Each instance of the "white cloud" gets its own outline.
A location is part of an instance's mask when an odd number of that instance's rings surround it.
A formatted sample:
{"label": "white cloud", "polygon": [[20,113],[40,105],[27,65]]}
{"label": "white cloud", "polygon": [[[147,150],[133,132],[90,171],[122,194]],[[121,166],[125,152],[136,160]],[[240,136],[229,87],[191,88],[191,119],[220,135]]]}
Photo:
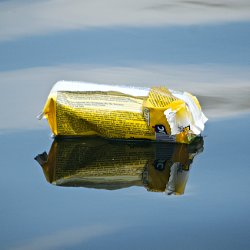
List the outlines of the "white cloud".
{"label": "white cloud", "polygon": [[183,25],[239,21],[250,20],[250,4],[249,0],[157,0],[125,0],[127,1],[119,0],[55,0],[33,1],[16,1],[5,1],[0,4],[0,40],[4,40],[13,39],[22,36],[26,36],[44,34],[65,30],[82,29],[93,27],[128,26],[134,27],[172,25]]}

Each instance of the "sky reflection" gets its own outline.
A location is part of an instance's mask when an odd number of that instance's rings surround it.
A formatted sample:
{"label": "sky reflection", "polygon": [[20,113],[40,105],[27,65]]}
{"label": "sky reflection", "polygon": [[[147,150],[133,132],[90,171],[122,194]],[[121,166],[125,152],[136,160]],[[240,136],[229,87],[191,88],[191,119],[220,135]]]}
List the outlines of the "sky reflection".
{"label": "sky reflection", "polygon": [[250,6],[249,1],[245,0],[232,1],[220,0],[221,1],[205,0],[192,1],[186,0],[160,0],[154,1],[150,0],[144,1],[140,0],[136,2],[132,0],[124,1],[105,0],[100,2],[96,1],[79,1],[81,0],[67,1],[50,0],[44,1],[19,1],[13,0],[0,3],[0,40],[11,40],[19,37],[51,33],[70,30],[82,30],[95,27],[138,27],[153,26],[182,25],[205,24],[210,23],[217,24],[222,22],[249,21],[250,17]]}
{"label": "sky reflection", "polygon": [[250,60],[250,6],[247,0],[235,1],[229,1],[221,0],[216,2],[207,0],[191,1],[150,1],[120,1],[106,0],[101,3],[94,1],[60,1],[54,0],[21,2],[15,0],[0,2],[0,79],[1,89],[0,94],[1,130],[14,129],[38,129],[44,127],[46,123],[36,121],[35,117],[39,114],[42,109],[50,89],[57,80],[73,80],[122,85],[143,86],[163,85],[173,89],[188,91],[198,96],[206,115],[210,118],[215,118],[249,112]]}
{"label": "sky reflection", "polygon": [[250,70],[246,67],[228,67],[217,65],[212,66],[184,65],[147,65],[131,67],[115,67],[84,65],[61,65],[63,66],[34,68],[4,72],[0,72],[1,85],[0,100],[0,109],[2,120],[0,124],[0,129],[4,130],[13,129],[37,129],[47,127],[46,121],[39,121],[35,118],[41,111],[44,105],[50,90],[55,82],[59,79],[68,80],[82,80],[106,84],[113,84],[137,86],[156,86],[163,85],[172,89],[188,91],[196,95],[202,104],[203,109],[206,116],[211,119],[240,114],[243,112],[249,112],[250,108],[249,96],[250,88]]}
{"label": "sky reflection", "polygon": [[[0,249],[12,249],[155,249],[250,249],[249,189],[250,177],[249,153],[250,69],[250,0],[144,0],[105,0],[101,1],[61,0],[0,1],[0,136],[1,171],[0,180],[1,199],[0,216]],[[51,142],[47,123],[37,121],[35,117],[42,109],[52,85],[59,80],[74,80],[110,84],[141,86],[164,85],[173,89],[189,91],[198,96],[205,114],[210,118],[205,131],[205,151],[195,158],[184,195],[166,197],[160,193],[146,192],[143,188],[135,186],[114,191],[64,187],[59,188],[46,182],[42,170],[33,159],[35,154],[49,150]],[[247,115],[240,115],[243,110]]]}

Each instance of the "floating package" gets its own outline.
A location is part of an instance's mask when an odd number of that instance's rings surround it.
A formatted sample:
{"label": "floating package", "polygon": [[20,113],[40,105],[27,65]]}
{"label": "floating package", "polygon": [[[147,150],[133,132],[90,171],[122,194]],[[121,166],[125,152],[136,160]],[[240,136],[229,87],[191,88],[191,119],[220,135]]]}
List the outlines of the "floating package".
{"label": "floating package", "polygon": [[102,85],[90,83],[78,82],[60,81],[55,84],[50,93],[40,118],[43,117],[47,118],[52,131],[55,136],[87,136],[98,135],[106,138],[127,139],[145,139],[170,142],[189,143],[204,130],[204,124],[207,120],[201,109],[200,105],[196,97],[186,92],[180,92],[171,90],[164,87],[143,88],[111,85]]}

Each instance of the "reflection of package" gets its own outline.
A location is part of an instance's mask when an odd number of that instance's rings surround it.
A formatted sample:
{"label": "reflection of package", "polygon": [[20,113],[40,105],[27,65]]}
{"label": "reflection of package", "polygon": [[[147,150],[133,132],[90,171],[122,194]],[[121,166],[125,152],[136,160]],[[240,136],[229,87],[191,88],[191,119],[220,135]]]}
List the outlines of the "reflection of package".
{"label": "reflection of package", "polygon": [[159,143],[147,141],[120,141],[108,140],[97,137],[86,137],[75,139],[55,139],[51,147],[49,154],[45,153],[38,155],[35,159],[39,162],[43,169],[47,181],[56,185],[63,186],[77,186],[107,189],[117,189],[132,186],[140,186],[144,185],[149,191],[154,191],[180,194],[184,193],[190,165],[195,155],[203,150],[203,138],[197,137],[191,145],[180,144]]}
{"label": "reflection of package", "polygon": [[189,93],[172,91],[163,87],[145,88],[126,87],[85,83],[60,81],[54,85],[50,93],[41,117],[43,116],[47,118],[52,131],[54,135],[69,136],[80,136],[99,135],[108,138],[133,139],[146,139],[173,142],[189,143],[198,135],[203,131],[206,118],[202,112],[198,100]]}

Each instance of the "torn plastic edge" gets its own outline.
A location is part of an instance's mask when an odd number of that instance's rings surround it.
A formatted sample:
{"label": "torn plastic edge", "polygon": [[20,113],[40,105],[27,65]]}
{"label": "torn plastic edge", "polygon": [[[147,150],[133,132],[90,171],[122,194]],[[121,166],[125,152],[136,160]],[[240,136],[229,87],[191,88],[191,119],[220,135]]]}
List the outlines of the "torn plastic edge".
{"label": "torn plastic edge", "polygon": [[189,109],[191,113],[193,120],[193,122],[196,124],[192,124],[195,128],[196,129],[200,130],[200,132],[204,130],[204,125],[208,119],[197,105],[190,94],[187,92],[180,92],[171,90],[171,92],[175,97],[184,101]]}
{"label": "torn plastic edge", "polygon": [[43,112],[41,112],[35,117],[39,120],[46,118],[45,117]]}
{"label": "torn plastic edge", "polygon": [[180,133],[181,132],[179,128],[180,127],[185,127],[189,126],[190,130],[193,134],[198,135],[203,131],[205,126],[204,125],[208,119],[197,105],[190,94],[187,92],[182,92],[171,90],[169,91],[177,98],[185,102],[186,105],[192,117],[191,121],[187,116],[188,124],[183,124],[183,120],[182,122],[177,120],[176,114],[178,111],[170,109],[165,110],[164,113],[169,124],[171,129],[171,135],[175,135]]}

